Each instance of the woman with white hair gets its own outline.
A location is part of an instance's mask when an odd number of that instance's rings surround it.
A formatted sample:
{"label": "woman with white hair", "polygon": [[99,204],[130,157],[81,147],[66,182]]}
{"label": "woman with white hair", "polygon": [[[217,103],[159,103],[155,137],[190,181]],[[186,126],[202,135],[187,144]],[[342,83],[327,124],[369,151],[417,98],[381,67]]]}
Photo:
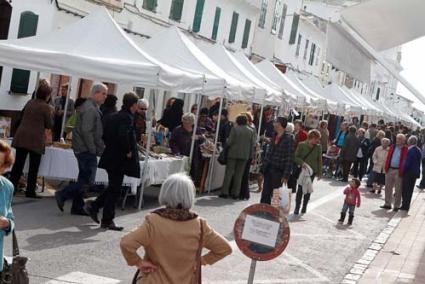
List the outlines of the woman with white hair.
{"label": "woman with white hair", "polygon": [[190,152],[192,136],[194,127],[195,120],[195,116],[191,113],[185,113],[182,117],[181,121],[181,125],[175,128],[171,135],[170,142],[169,142],[172,153],[176,155],[190,156]]}
{"label": "woman with white hair", "polygon": [[[136,266],[139,270],[136,283],[197,283],[194,279],[200,278],[200,266],[213,264],[230,254],[232,250],[228,242],[208,225],[206,221],[190,210],[194,206],[195,187],[191,179],[182,173],[169,176],[162,186],[159,197],[159,203],[163,207],[146,216],[145,221],[142,225],[122,238],[120,244],[122,253],[129,266]],[[140,247],[144,248],[145,254],[142,259],[136,252]],[[202,255],[202,248],[209,249],[208,253]]]}
{"label": "woman with white hair", "polygon": [[139,99],[137,104],[138,108],[135,114],[134,119],[136,135],[137,142],[140,142],[142,139],[142,135],[146,133],[146,114],[149,107],[149,103],[146,99],[142,98],[144,99]]}
{"label": "woman with white hair", "polygon": [[381,143],[382,145],[377,147],[374,152],[372,157],[373,163],[373,173],[372,171],[373,177],[372,176],[373,182],[373,189],[369,191],[372,193],[378,192],[378,194],[381,194],[382,187],[385,186],[385,164],[388,153],[389,147],[391,143],[391,141],[387,138],[382,138]]}

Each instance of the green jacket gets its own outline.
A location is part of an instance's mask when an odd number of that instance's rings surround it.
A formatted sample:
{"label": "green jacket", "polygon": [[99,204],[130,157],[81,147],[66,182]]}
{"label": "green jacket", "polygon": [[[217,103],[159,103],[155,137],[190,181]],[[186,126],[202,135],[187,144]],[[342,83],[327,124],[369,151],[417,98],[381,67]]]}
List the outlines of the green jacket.
{"label": "green jacket", "polygon": [[[309,155],[309,153],[312,148],[307,139],[306,141],[299,143],[295,153],[295,158],[294,158],[297,165],[301,166],[304,162],[308,164],[312,169],[316,176],[321,177],[322,175],[322,151],[321,146],[322,145],[318,144],[312,147],[315,147]],[[307,159],[305,157],[308,155]]]}
{"label": "green jacket", "polygon": [[228,158],[232,159],[236,159],[249,160],[252,156],[255,143],[255,133],[250,127],[246,126],[234,126],[231,130],[229,137],[227,141],[228,153]]}

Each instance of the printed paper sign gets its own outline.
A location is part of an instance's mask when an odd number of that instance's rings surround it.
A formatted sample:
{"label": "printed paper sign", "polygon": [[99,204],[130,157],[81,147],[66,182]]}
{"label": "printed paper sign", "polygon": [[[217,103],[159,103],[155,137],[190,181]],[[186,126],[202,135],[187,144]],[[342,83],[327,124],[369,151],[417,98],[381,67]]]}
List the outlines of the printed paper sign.
{"label": "printed paper sign", "polygon": [[247,215],[245,221],[243,230],[241,238],[252,242],[271,247],[275,248],[280,225],[281,224],[272,221],[250,215]]}

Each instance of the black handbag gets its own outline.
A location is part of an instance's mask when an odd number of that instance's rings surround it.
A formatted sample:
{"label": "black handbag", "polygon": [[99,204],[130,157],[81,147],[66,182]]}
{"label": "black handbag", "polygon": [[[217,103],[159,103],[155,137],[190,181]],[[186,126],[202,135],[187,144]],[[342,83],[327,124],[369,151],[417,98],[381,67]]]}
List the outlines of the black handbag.
{"label": "black handbag", "polygon": [[220,153],[217,159],[218,163],[221,165],[225,165],[227,164],[228,152],[228,147],[224,147]]}
{"label": "black handbag", "polygon": [[29,284],[29,278],[28,273],[26,268],[26,264],[28,260],[28,258],[20,255],[18,243],[15,231],[12,232],[13,244],[13,250],[12,248],[13,253],[12,264],[8,263],[7,258],[4,258],[4,262],[3,271],[1,272],[0,283],[3,284]]}

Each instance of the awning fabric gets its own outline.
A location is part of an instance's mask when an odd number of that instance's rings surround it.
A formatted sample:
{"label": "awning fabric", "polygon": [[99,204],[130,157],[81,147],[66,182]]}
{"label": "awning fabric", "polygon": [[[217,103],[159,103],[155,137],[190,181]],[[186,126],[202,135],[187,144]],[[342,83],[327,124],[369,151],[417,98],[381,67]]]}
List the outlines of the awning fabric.
{"label": "awning fabric", "polygon": [[242,82],[246,82],[254,86],[255,90],[254,102],[260,104],[275,104],[280,101],[275,99],[283,94],[278,91],[273,89],[267,85],[266,85],[254,75],[250,72],[235,58],[233,53],[227,50],[224,46],[220,44],[216,44],[202,43],[200,47],[212,60],[230,75],[235,78]]}
{"label": "awning fabric", "polygon": [[254,86],[247,84],[236,79],[228,74],[214,62],[177,28],[173,26],[157,34],[142,44],[142,48],[146,50],[156,58],[176,68],[205,76],[205,84],[203,88],[202,94],[209,96],[224,96],[230,99],[237,100],[252,100],[254,95]]}
{"label": "awning fabric", "polygon": [[341,13],[341,19],[345,22],[352,28],[371,46],[377,51],[386,50],[406,43],[420,37],[425,36],[425,19],[424,15],[425,7],[425,1],[421,0],[372,0],[344,9]]}
{"label": "awning fabric", "polygon": [[57,74],[76,76],[84,78],[111,82],[132,84],[135,86],[156,87],[167,89],[176,89],[190,91],[195,91],[202,88],[202,76],[173,68],[154,59],[136,45],[118,25],[103,6],[96,11],[82,19],[61,29],[55,30],[47,34],[25,38],[0,41],[0,65],[7,65],[20,68],[35,70]]}

